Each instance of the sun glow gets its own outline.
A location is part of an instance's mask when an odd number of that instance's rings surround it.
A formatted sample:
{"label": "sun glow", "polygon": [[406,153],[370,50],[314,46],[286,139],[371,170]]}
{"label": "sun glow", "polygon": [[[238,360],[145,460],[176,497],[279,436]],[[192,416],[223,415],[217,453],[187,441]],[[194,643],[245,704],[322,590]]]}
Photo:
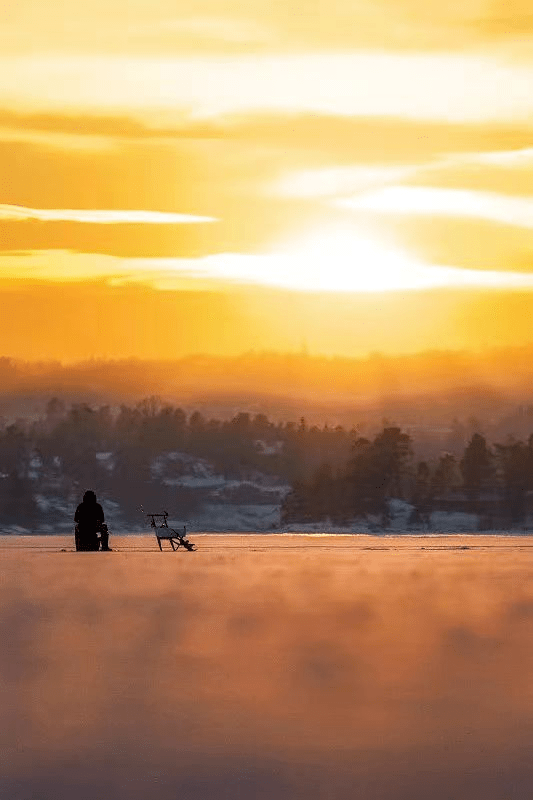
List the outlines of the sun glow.
{"label": "sun glow", "polygon": [[[417,290],[454,286],[516,286],[510,273],[488,272],[427,265],[391,246],[371,239],[359,233],[353,228],[332,227],[314,235],[293,241],[262,255],[223,253],[196,259],[160,259],[144,260],[144,279],[161,289],[171,289],[178,276],[199,277],[241,284],[254,284],[298,291],[353,293]],[[518,277],[520,286],[533,287],[533,278],[523,275]]]}
{"label": "sun glow", "polygon": [[533,286],[533,274],[489,270],[463,269],[451,266],[429,265],[395,248],[360,235],[352,229],[330,229],[297,243],[283,253],[266,256],[262,273],[257,270],[255,278],[257,282],[298,290],[359,293],[370,292],[421,290],[441,288],[526,289],[531,290]]}
{"label": "sun glow", "polygon": [[220,253],[194,258],[163,258],[123,257],[65,251],[32,252],[0,255],[0,279],[63,281],[97,280],[104,279],[109,286],[143,284],[159,290],[176,291],[190,286],[193,280],[198,287],[261,286],[301,292],[361,293],[419,291],[437,289],[472,289],[533,290],[533,273],[461,268],[451,266],[426,264],[394,247],[368,238],[352,229],[332,228],[295,241],[264,254]]}
{"label": "sun glow", "polygon": [[425,288],[448,283],[450,279],[431,272],[439,269],[426,266],[398,250],[359,234],[352,228],[347,229],[336,227],[285,244],[263,254],[222,253],[194,259],[137,259],[139,271],[136,279],[141,279],[160,289],[172,289],[180,277],[200,277],[230,283],[260,285],[305,292],[375,292]]}
{"label": "sun glow", "polygon": [[269,258],[280,283],[287,288],[313,290],[311,291],[367,292],[398,289],[410,286],[414,288],[418,282],[423,265],[399,251],[359,234],[352,229],[334,228],[290,245],[284,253],[272,254]]}

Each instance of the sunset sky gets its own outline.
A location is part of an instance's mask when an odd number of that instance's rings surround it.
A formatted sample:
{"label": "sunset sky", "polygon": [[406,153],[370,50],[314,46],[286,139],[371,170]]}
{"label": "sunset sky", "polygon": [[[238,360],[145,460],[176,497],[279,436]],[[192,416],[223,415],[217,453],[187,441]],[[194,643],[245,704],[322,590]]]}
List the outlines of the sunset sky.
{"label": "sunset sky", "polygon": [[0,10],[0,258],[2,354],[26,359],[108,357],[170,358],[196,352],[231,354],[255,349],[351,355],[530,343],[533,280],[533,13],[527,0],[464,0],[445,4],[420,0],[283,0],[80,0],[5,0]]}

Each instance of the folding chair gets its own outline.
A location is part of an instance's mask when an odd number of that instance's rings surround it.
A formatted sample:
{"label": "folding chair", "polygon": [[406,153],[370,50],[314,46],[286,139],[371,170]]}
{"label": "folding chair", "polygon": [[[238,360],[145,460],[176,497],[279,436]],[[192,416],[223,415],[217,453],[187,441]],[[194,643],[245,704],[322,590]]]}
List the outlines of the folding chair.
{"label": "folding chair", "polygon": [[170,542],[173,552],[181,546],[190,551],[194,551],[197,547],[186,538],[186,526],[183,526],[183,532],[176,531],[168,526],[168,512],[157,513],[153,514],[144,512],[146,517],[150,519],[150,524],[154,531],[160,551],[163,549],[161,543],[164,539]]}

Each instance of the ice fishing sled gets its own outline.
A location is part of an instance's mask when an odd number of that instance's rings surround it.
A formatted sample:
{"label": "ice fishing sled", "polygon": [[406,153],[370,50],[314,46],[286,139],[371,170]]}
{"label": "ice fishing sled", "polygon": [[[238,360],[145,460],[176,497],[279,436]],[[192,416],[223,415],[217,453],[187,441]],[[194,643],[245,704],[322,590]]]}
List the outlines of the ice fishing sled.
{"label": "ice fishing sled", "polygon": [[168,526],[168,512],[156,513],[149,513],[143,512],[150,521],[151,528],[153,529],[158,543],[159,549],[162,550],[162,541],[167,540],[170,542],[171,546],[174,551],[182,547],[188,551],[192,551],[196,550],[196,545],[192,543],[187,539],[186,532],[186,526],[184,526],[181,532],[177,530],[173,529]]}

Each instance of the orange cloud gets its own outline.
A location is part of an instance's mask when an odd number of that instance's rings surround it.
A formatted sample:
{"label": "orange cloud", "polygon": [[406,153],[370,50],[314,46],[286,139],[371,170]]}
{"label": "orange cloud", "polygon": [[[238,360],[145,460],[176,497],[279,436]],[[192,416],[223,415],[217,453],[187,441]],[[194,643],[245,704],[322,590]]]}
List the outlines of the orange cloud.
{"label": "orange cloud", "polygon": [[211,118],[230,113],[277,112],[336,114],[351,116],[397,116],[413,119],[465,122],[526,119],[532,112],[533,67],[528,64],[508,62],[490,54],[450,52],[394,52],[370,51],[288,54],[201,58],[110,55],[30,55],[23,57],[3,56],[0,60],[0,101],[6,106],[30,109],[78,112],[82,110],[144,113],[151,116],[160,112],[182,115],[185,110],[194,118]]}
{"label": "orange cloud", "polygon": [[215,222],[215,218],[175,213],[144,210],[66,209],[35,209],[11,205],[0,204],[0,220],[16,221],[21,220],[36,220],[44,222],[60,221],[93,224],[185,224]]}
{"label": "orange cloud", "polygon": [[438,215],[479,218],[506,225],[514,225],[518,227],[533,228],[533,197],[511,197],[494,193],[447,189],[434,187],[396,186],[388,186],[350,198],[345,198],[334,201],[337,207],[354,210],[362,210],[400,214]]}

